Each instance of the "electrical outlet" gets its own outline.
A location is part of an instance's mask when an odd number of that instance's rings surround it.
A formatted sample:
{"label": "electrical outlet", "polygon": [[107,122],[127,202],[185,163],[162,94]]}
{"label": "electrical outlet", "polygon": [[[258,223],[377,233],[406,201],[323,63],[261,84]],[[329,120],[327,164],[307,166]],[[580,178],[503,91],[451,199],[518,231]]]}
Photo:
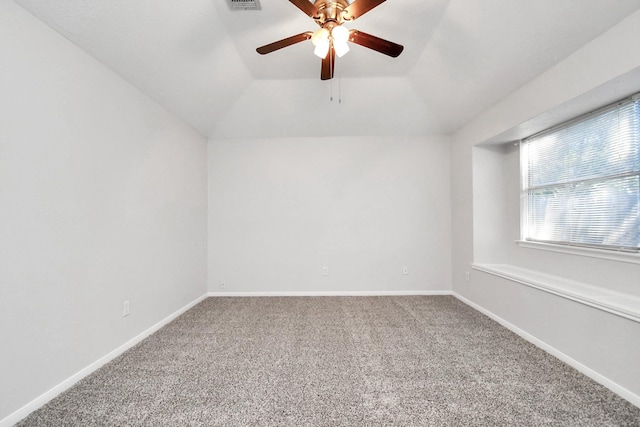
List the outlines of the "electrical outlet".
{"label": "electrical outlet", "polygon": [[465,273],[465,281],[468,282],[470,281],[470,274],[467,270]]}
{"label": "electrical outlet", "polygon": [[408,271],[408,266],[404,266],[403,269],[403,275],[407,275],[409,274]]}
{"label": "electrical outlet", "polygon": [[226,285],[224,281],[220,281],[220,288],[225,288]]}
{"label": "electrical outlet", "polygon": [[323,276],[327,276],[329,275],[329,271],[328,267],[323,267],[322,270],[322,274]]}
{"label": "electrical outlet", "polygon": [[123,312],[122,316],[125,317],[129,315],[130,313],[130,302],[131,301],[127,300],[123,302]]}

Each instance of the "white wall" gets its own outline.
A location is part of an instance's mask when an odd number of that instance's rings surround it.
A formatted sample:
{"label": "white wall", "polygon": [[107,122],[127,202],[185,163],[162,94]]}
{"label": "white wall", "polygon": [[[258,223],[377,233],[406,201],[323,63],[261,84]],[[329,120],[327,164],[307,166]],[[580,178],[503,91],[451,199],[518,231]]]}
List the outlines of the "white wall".
{"label": "white wall", "polygon": [[[206,140],[120,78],[14,4],[0,1],[0,412],[0,421],[15,411],[206,292]],[[123,300],[131,300],[131,316],[122,318]]]}
{"label": "white wall", "polygon": [[[473,270],[470,283],[464,280],[464,271],[471,271],[471,262],[500,262],[589,284],[640,296],[640,265],[518,247],[514,241],[518,236],[519,217],[518,170],[517,152],[512,147],[488,148],[483,144],[505,142],[522,137],[640,90],[640,12],[636,12],[618,25],[591,42],[472,121],[453,136],[452,153],[452,199],[453,287],[454,291],[515,326],[615,385],[637,404],[640,400],[640,324],[636,322],[501,278]],[[497,231],[491,237],[480,227],[491,227]]]}
{"label": "white wall", "polygon": [[[209,292],[378,292],[450,290],[450,234],[449,139],[445,137],[341,137],[329,138],[216,139],[209,142]],[[323,266],[329,267],[329,276],[322,276]],[[403,275],[403,266],[408,266],[409,275]],[[220,288],[220,281],[225,281],[225,289]]]}
{"label": "white wall", "polygon": [[[519,235],[509,236],[505,226],[510,220],[507,209],[506,188],[508,181],[519,183],[519,175],[511,176],[507,174],[504,160],[505,146],[490,146],[492,147],[474,148],[473,153],[473,230],[474,234],[473,245],[474,262],[480,262],[503,263],[507,261],[507,250],[504,242],[514,242]],[[519,220],[519,216],[515,215],[515,220]]]}

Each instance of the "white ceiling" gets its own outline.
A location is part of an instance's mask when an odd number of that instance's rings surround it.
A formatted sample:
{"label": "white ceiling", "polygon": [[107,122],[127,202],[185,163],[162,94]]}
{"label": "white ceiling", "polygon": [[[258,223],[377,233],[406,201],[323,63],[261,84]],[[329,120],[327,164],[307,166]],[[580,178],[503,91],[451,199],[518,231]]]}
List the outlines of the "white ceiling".
{"label": "white ceiling", "polygon": [[320,82],[320,60],[313,55],[311,42],[304,42],[263,56],[254,52],[257,47],[299,33],[317,28],[316,24],[287,0],[262,0],[260,11],[231,11],[225,0],[27,0],[16,2],[198,130],[203,136],[224,137],[330,136],[347,135],[420,135],[452,132],[480,113],[640,8],[640,0],[389,0],[347,26],[402,44],[405,51],[395,60],[352,43],[350,52],[338,62],[336,74],[342,78]]}

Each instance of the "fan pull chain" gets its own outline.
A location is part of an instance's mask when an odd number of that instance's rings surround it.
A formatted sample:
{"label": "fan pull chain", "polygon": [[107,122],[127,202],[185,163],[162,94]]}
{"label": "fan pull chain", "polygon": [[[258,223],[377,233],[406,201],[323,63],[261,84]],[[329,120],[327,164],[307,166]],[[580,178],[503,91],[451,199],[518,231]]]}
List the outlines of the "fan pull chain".
{"label": "fan pull chain", "polygon": [[333,79],[331,79],[330,82],[330,102],[333,102]]}
{"label": "fan pull chain", "polygon": [[[334,77],[338,79],[338,103],[340,104],[342,103],[341,92],[341,58],[337,55],[337,65],[334,61],[330,61],[330,73],[332,77],[330,80],[330,102],[333,102],[334,98],[334,84],[333,86]],[[333,53],[329,52],[329,56]]]}
{"label": "fan pull chain", "polygon": [[[333,102],[333,78],[332,79],[331,77],[330,86],[330,102]],[[334,68],[333,70],[334,65],[334,61],[330,61],[329,63],[330,67],[330,76],[334,77],[333,76],[334,74]],[[332,53],[330,49],[329,53],[329,57],[331,57]]]}
{"label": "fan pull chain", "polygon": [[343,103],[342,102],[341,95],[341,59],[342,58],[338,57],[338,64],[337,68],[338,80],[338,100],[339,104]]}
{"label": "fan pull chain", "polygon": [[[336,68],[331,70],[331,75],[333,76],[335,70],[335,76],[338,80],[338,103],[340,104],[342,103],[341,94],[341,61],[340,57],[338,57],[337,62],[338,62],[337,66],[334,67]],[[333,86],[333,79],[334,81],[333,77],[330,82],[330,102],[333,102],[334,97],[333,96],[334,91]],[[334,66],[333,61],[331,64],[332,68]]]}

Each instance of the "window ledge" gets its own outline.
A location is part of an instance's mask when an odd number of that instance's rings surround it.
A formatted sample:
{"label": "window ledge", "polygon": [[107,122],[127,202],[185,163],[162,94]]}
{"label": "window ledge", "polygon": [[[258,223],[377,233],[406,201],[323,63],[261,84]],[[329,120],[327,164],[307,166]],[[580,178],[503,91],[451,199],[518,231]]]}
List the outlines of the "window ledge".
{"label": "window ledge", "polygon": [[611,260],[621,262],[640,264],[640,254],[636,253],[588,248],[584,247],[563,245],[517,240],[516,243],[521,247],[525,248],[550,251],[587,257]]}
{"label": "window ledge", "polygon": [[551,275],[506,264],[472,264],[473,269],[494,275],[565,298],[629,319],[640,323],[640,297],[610,290]]}

